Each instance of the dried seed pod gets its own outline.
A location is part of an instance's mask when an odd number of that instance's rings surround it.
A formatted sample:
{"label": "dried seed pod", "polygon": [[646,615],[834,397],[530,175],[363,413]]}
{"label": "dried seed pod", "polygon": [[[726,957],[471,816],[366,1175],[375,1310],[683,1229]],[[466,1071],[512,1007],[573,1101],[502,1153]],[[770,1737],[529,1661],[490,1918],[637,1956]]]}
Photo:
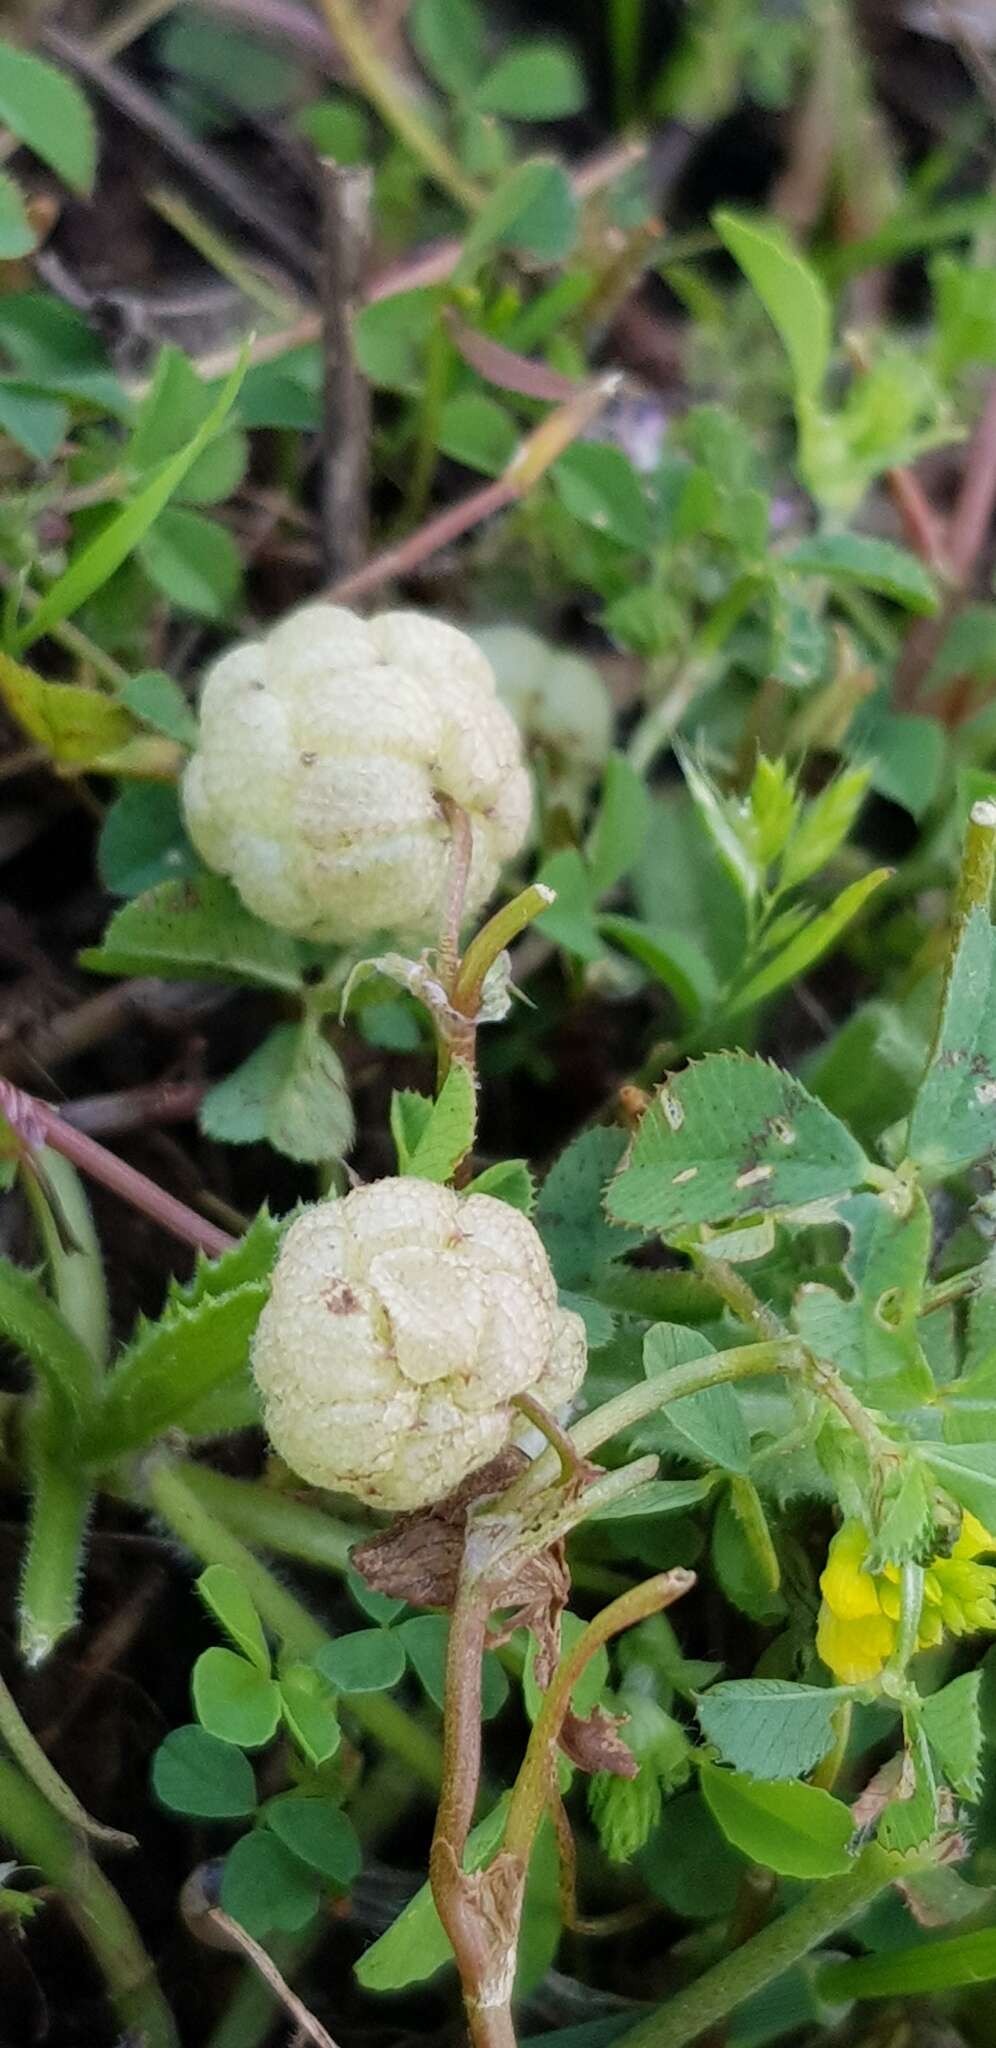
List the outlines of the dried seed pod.
{"label": "dried seed pod", "polygon": [[208,866],[231,877],[246,905],[273,925],[310,939],[348,942],[381,931],[426,938],[437,931],[445,892],[451,829],[446,800],[469,814],[473,851],[464,908],[471,914],[492,894],[502,865],[524,843],[532,799],[518,728],[497,698],[491,666],[472,640],[453,626],[413,613],[386,613],[366,621],[346,609],[315,603],[289,616],[263,640],[233,648],[209,669],[201,697],[199,742],[183,780],[183,805],[190,835]]}
{"label": "dried seed pod", "polygon": [[385,1179],[309,1209],[290,1227],[274,1271],[271,1296],[259,1321],[252,1359],[270,1439],[291,1468],[315,1484],[346,1492],[383,1509],[409,1510],[435,1503],[505,1447],[522,1424],[512,1397],[528,1390],[552,1409],[574,1396],[585,1373],[586,1343],[581,1317],[559,1308],[555,1281],[537,1231],[521,1213],[486,1194],[462,1197],[450,1189],[412,1178]]}

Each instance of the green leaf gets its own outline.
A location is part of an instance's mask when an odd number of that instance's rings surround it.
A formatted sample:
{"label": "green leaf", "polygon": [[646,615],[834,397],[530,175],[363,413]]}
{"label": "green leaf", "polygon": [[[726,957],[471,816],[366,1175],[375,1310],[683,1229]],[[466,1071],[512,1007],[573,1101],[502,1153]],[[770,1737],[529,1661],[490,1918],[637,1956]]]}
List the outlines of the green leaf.
{"label": "green leaf", "polygon": [[435,1104],[406,1091],[393,1097],[391,1113],[391,1127],[398,1154],[398,1170],[400,1174],[439,1183],[447,1182],[461,1159],[469,1152],[473,1143],[476,1113],[474,1083],[469,1071],[461,1062],[454,1061]]}
{"label": "green leaf", "polygon": [[675,749],[687,787],[703,824],[729,877],[745,904],[751,904],[764,880],[741,825],[739,817],[702,769],[682,749]]}
{"label": "green leaf", "polygon": [[949,378],[970,363],[996,364],[996,269],[957,257],[941,256],[930,267],[930,277],[936,303],[937,321],[936,355],[939,372],[945,378]]}
{"label": "green leaf", "polygon": [[520,440],[519,430],[511,413],[497,401],[483,392],[468,391],[456,395],[447,401],[441,411],[436,438],[439,449],[453,459],[490,476],[498,476],[505,470],[516,451]]}
{"label": "green leaf", "polygon": [[606,763],[599,807],[592,830],[588,851],[593,896],[599,901],[630,871],[642,851],[649,823],[649,798],[643,781],[623,755],[614,752]]}
{"label": "green leaf", "polygon": [[126,744],[137,731],[131,714],[116,699],[80,685],[48,682],[7,654],[0,651],[0,693],[9,712],[32,740],[43,746],[57,764],[79,770],[100,762]]}
{"label": "green leaf", "polygon": [[833,583],[854,584],[889,598],[916,614],[933,614],[939,607],[939,592],[935,581],[915,555],[894,543],[868,535],[852,532],[815,534],[798,543],[782,558],[783,566],[799,574],[824,576]]}
{"label": "green leaf", "polygon": [[619,1500],[586,1516],[587,1525],[681,1513],[708,1500],[718,1481],[717,1474],[708,1474],[695,1480],[652,1480]]}
{"label": "green leaf", "polygon": [[627,547],[645,553],[651,546],[652,530],[649,506],[637,471],[622,450],[607,443],[578,440],[552,466],[551,478],[559,499],[575,519]]}
{"label": "green leaf", "polygon": [[[414,1616],[400,1625],[397,1631],[411,1664],[430,1699],[442,1710],[445,1703],[445,1679],[450,1627],[449,1618],[443,1615],[423,1614]],[[508,1682],[500,1664],[493,1654],[487,1652],[482,1663],[482,1719],[488,1721],[500,1712],[508,1697]]]}
{"label": "green leaf", "polygon": [[392,1689],[402,1678],[405,1668],[405,1650],[398,1632],[376,1627],[336,1638],[322,1647],[316,1658],[317,1668],[338,1693],[348,1695]]}
{"label": "green leaf", "polygon": [[749,1477],[736,1473],[721,1494],[711,1530],[711,1561],[721,1590],[730,1603],[762,1625],[771,1625],[783,1617],[786,1611],[781,1592],[781,1568],[760,1495]]}
{"label": "green leaf", "polygon": [[[37,237],[28,215],[19,186],[9,174],[0,170],[0,261],[15,261],[28,254],[36,247]],[[2,45],[0,45],[0,66],[2,66]]]}
{"label": "green leaf", "polygon": [[980,1797],[983,1738],[979,1700],[982,1677],[981,1671],[975,1670],[958,1677],[922,1702],[920,1713],[921,1726],[936,1760],[953,1789],[964,1799],[975,1802]]}
{"label": "green leaf", "polygon": [[667,988],[691,1023],[699,1018],[717,993],[717,980],[710,961],[695,943],[679,930],[670,930],[621,915],[603,913],[597,918],[597,930],[609,942],[619,947],[646,968],[653,978]]}
{"label": "green leaf", "polygon": [[52,1404],[52,1426],[72,1444],[93,1410],[97,1391],[94,1361],[88,1349],[47,1295],[36,1277],[5,1259],[0,1259],[0,1335],[27,1359]]}
{"label": "green leaf", "polygon": [[715,229],[753,287],[778,332],[790,362],[797,397],[817,401],[829,367],[832,325],[830,301],[821,280],[794,247],[784,229],[777,222],[752,220],[728,210],[719,210],[712,216]]}
{"label": "green leaf", "polygon": [[903,806],[915,819],[922,817],[937,796],[946,760],[948,736],[941,722],[934,718],[890,712],[879,700],[862,705],[848,729],[847,745],[871,764],[871,788]]}
{"label": "green leaf", "polygon": [[198,734],[197,720],[182,689],[172,677],[161,671],[149,670],[127,679],[119,686],[118,696],[134,716],[164,735],[187,747],[196,745]]}
{"label": "green leaf", "polygon": [[932,1441],[923,1445],[923,1456],[941,1485],[989,1531],[996,1529],[996,1442],[941,1444]]}
{"label": "green leaf", "polygon": [[85,195],[92,191],[96,167],[96,130],[89,106],[74,81],[48,62],[0,39],[0,126],[5,126],[74,190]]}
{"label": "green leaf", "polygon": [[854,1867],[849,1848],[855,1829],[849,1808],[826,1791],[799,1782],[779,1783],[758,1781],[705,1762],[699,1767],[702,1789],[710,1811],[729,1841],[753,1862],[789,1878],[816,1879],[842,1875]]}
{"label": "green leaf", "polygon": [[373,155],[371,125],[364,108],[354,100],[340,94],[331,94],[300,109],[293,119],[293,127],[308,140],[320,155],[331,158],[339,165],[350,166],[368,163]]}
{"label": "green leaf", "polygon": [[315,1021],[307,1017],[300,1022],[279,1024],[242,1064],[208,1091],[200,1107],[200,1124],[207,1136],[230,1143],[253,1143],[264,1139],[289,1157],[310,1164],[343,1157],[353,1143],[355,1125],[341,1060]]}
{"label": "green leaf", "polygon": [[483,262],[497,249],[510,249],[544,262],[557,262],[569,253],[576,235],[578,202],[563,166],[551,158],[537,157],[521,161],[501,180],[480,209],[466,237],[450,283],[454,285],[469,285]]}
{"label": "green leaf", "polygon": [[167,1305],[194,1308],[209,1298],[226,1295],[247,1284],[266,1281],[272,1270],[285,1224],[285,1220],[273,1218],[264,1205],[239,1240],[213,1260],[198,1252],[193,1277],[186,1281],[171,1279]]}
{"label": "green leaf", "polygon": [[243,583],[241,554],[235,540],[226,527],[185,506],[169,506],[162,510],[138,547],[140,564],[156,588],[179,610],[215,624],[230,619],[242,598]]}
{"label": "green leaf", "polygon": [[527,1215],[531,1215],[535,1200],[535,1185],[532,1173],[526,1161],[515,1159],[497,1162],[485,1169],[465,1186],[465,1194],[488,1194],[507,1203]]}
{"label": "green leaf", "polygon": [[197,1590],[237,1649],[259,1672],[268,1677],[271,1673],[271,1659],[264,1632],[250,1593],[236,1570],[219,1563],[206,1568],[196,1581]]}
{"label": "green leaf", "polygon": [[180,1424],[204,1399],[245,1369],[250,1341],[269,1290],[265,1282],[250,1283],[220,1296],[208,1295],[192,1307],[173,1305],[158,1323],[143,1322],[106,1379],[100,1408],[88,1436],[88,1454],[101,1461],[150,1445],[163,1430]]}
{"label": "green leaf", "polygon": [[609,1127],[597,1126],[583,1132],[561,1154],[545,1179],[536,1204],[535,1221],[560,1287],[583,1291],[588,1281],[609,1262],[620,1257],[640,1241],[640,1233],[623,1229],[606,1219],[603,1206],[605,1188],[627,1145],[623,1133]]}
{"label": "green leaf", "polygon": [[181,450],[162,465],[119,513],[103,526],[95,538],[72,558],[66,570],[47,590],[37,608],[15,638],[16,651],[21,652],[53,626],[68,617],[109,580],[117,568],[136,549],[229,414],[245,374],[247,355],[245,350],[197,431]]}
{"label": "green leaf", "polygon": [[289,1851],[322,1877],[348,1890],[362,1869],[362,1850],[355,1829],[337,1805],[329,1798],[304,1796],[291,1793],[270,1801],[265,1811],[265,1822]]}
{"label": "green leaf", "polygon": [[[429,1978],[452,1957],[452,1948],[440,1922],[428,1882],[421,1887],[389,1928],[369,1947],[354,1966],[357,1979],[364,1989],[380,1992],[396,1991]],[[465,1870],[480,1869],[498,1849],[504,1829],[508,1803],[507,1796],[469,1833],[464,1860]]]}
{"label": "green leaf", "polygon": [[970,1933],[935,1939],[922,1946],[905,1945],[897,1952],[866,1956],[860,1959],[828,1964],[819,1971],[815,1985],[820,1997],[835,2005],[854,1999],[885,1997],[906,2000],[996,1980],[996,1928],[986,1928]]}
{"label": "green leaf", "polygon": [[924,1196],[918,1190],[907,1216],[900,1216],[887,1201],[865,1193],[841,1204],[838,1214],[851,1235],[843,1266],[854,1291],[848,1301],[827,1284],[805,1283],[797,1296],[793,1320],[804,1339],[821,1356],[832,1357],[851,1385],[876,1408],[910,1407],[934,1397],[933,1380],[920,1345],[917,1324],[931,1251],[932,1221]]}
{"label": "green leaf", "polygon": [[97,863],[101,881],[111,893],[130,898],[157,886],[162,882],[198,872],[198,863],[185,833],[175,790],[163,784],[139,782],[125,785],[105,815],[98,842]]}
{"label": "green leaf", "polygon": [[47,463],[52,460],[68,430],[68,409],[57,399],[47,397],[22,384],[18,380],[0,375],[0,430],[38,462]]}
{"label": "green leaf", "polygon": [[797,983],[810,967],[830,949],[873,894],[891,875],[892,869],[878,868],[845,888],[829,908],[809,920],[788,943],[750,977],[747,982],[726,1004],[726,1016],[732,1017],[766,999],[789,982]]}
{"label": "green leaf", "polygon": [[544,861],[537,880],[554,891],[557,900],[536,920],[537,928],[556,944],[583,960],[601,960],[604,956],[604,949],[595,920],[590,875],[580,851],[575,847],[564,847]]}
{"label": "green leaf", "polygon": [[965,922],[946,994],[937,1045],[913,1106],[908,1139],[909,1154],[932,1183],[992,1153],[996,1143],[996,936],[985,911],[976,907]]}
{"label": "green leaf", "polygon": [[481,111],[523,121],[557,119],[578,112],[585,104],[586,92],[583,74],[573,53],[567,45],[554,41],[529,40],[515,43],[486,75],[474,93],[475,104]]}
{"label": "green leaf", "polygon": [[846,1128],[793,1077],[760,1059],[738,1054],[709,1055],[670,1078],[644,1116],[626,1161],[607,1191],[606,1205],[610,1215],[672,1236],[700,1222],[715,1224],[760,1211],[793,1209],[843,1196],[864,1179],[868,1161]]}
{"label": "green leaf", "polygon": [[[750,1462],[750,1438],[741,1407],[733,1388],[724,1383],[685,1397],[668,1410],[668,1425],[682,1440],[681,1448],[699,1460],[733,1472],[746,1473]],[[669,1373],[681,1364],[708,1354],[714,1347],[698,1332],[676,1324],[660,1323],[647,1332],[643,1348],[644,1371],[648,1379]],[[654,1448],[649,1438],[641,1434],[641,1443]]]}
{"label": "green leaf", "polygon": [[845,839],[853,824],[869,787],[872,771],[866,766],[859,766],[842,772],[812,801],[806,805],[792,836],[783,860],[779,881],[782,890],[792,889],[825,865]]}
{"label": "green leaf", "polygon": [[281,1706],[279,1686],[275,1680],[264,1675],[245,1658],[225,1648],[213,1647],[201,1653],[194,1666],[191,1683],[194,1705],[201,1725],[220,1740],[244,1748],[261,1748],[271,1740],[280,1720]]}
{"label": "green leaf", "polygon": [[101,946],[83,950],[81,964],[93,971],[115,976],[134,975],[253,984],[295,994],[300,986],[300,949],[288,935],[264,923],[245,908],[232,885],[225,879],[202,870],[192,879],[162,884],[120,909],[111,920]]}
{"label": "green leaf", "polygon": [[256,1810],[256,1787],[251,1765],[240,1749],[210,1733],[196,1723],[171,1730],[155,1753],[152,1766],[152,1785],[162,1805],[199,1819],[236,1819],[251,1815]]}
{"label": "green leaf", "polygon": [[312,1922],[320,1904],[321,1888],[317,1877],[266,1828],[256,1828],[235,1843],[229,1852],[222,1871],[220,1898],[222,1909],[259,1942],[273,1933],[299,1934]]}
{"label": "green leaf", "polygon": [[712,1687],[697,1702],[698,1719],[705,1737],[736,1770],[763,1781],[786,1780],[804,1777],[834,1745],[834,1717],[851,1696],[848,1688],[822,1688],[774,1679],[754,1678],[740,1681],[726,1681]]}
{"label": "green leaf", "polygon": [[417,0],[409,18],[409,32],[419,59],[434,81],[446,91],[461,96],[472,93],[484,69],[486,58],[486,18],[476,0]]}
{"label": "green leaf", "polygon": [[316,1770],[338,1751],[341,1737],[333,1694],[318,1672],[309,1665],[297,1663],[281,1668],[279,1679],[283,1720],[295,1744],[306,1761]]}
{"label": "green leaf", "polygon": [[660,1826],[639,1859],[639,1869],[652,1895],[663,1900],[673,1913],[690,1921],[711,1921],[731,1915],[736,1905],[747,1866],[717,1825],[707,1804],[696,1790],[668,1801]]}
{"label": "green leaf", "polygon": [[424,287],[390,296],[360,308],[354,327],[354,340],[359,366],[367,378],[375,385],[416,396],[423,386],[425,347],[439,317],[440,297],[438,289]]}

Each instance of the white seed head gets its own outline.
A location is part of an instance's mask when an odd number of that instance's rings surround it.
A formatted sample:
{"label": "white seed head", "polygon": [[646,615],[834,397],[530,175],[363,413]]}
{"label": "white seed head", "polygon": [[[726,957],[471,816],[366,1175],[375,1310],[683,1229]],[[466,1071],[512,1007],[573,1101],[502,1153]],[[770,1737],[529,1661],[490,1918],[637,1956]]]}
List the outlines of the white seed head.
{"label": "white seed head", "polygon": [[230,877],[248,907],[275,926],[314,940],[350,941],[382,930],[423,938],[437,930],[445,894],[451,831],[442,797],[467,811],[472,826],[472,858],[465,902],[468,914],[480,908],[494,889],[501,866],[524,843],[532,801],[518,728],[496,695],[493,671],[474,641],[455,627],[416,613],[396,612],[365,620],[340,607],[314,603],[289,616],[263,640],[234,647],[209,669],[201,695],[199,743],[183,779],[183,804],[190,837],[209,867]]}
{"label": "white seed head", "polygon": [[412,1510],[441,1498],[506,1446],[524,1425],[511,1397],[528,1390],[554,1411],[574,1397],[585,1374],[586,1342],[582,1318],[558,1305],[556,1285],[540,1237],[525,1215],[489,1195],[461,1195],[414,1177],[382,1180],[306,1210],[287,1231],[254,1340],[253,1368],[263,1399],[265,1425],[275,1448],[295,1472],[316,1485],[345,1492],[381,1509]]}

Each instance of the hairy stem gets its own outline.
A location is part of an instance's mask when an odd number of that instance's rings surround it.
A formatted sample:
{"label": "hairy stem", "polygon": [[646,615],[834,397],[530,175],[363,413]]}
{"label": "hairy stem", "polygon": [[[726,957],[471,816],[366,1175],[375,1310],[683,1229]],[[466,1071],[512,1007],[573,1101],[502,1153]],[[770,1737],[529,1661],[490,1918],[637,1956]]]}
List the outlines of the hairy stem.
{"label": "hairy stem", "polygon": [[344,1575],[349,1568],[351,1547],[367,1533],[326,1513],[320,1506],[276,1489],[259,1480],[243,1480],[215,1471],[212,1467],[190,1462],[182,1467],[185,1485],[203,1507],[246,1543],[334,1574]]}
{"label": "hairy stem", "polygon": [[[622,2037],[619,2048],[687,2048],[739,2006],[778,1977],[863,1910],[897,1878],[912,1873],[914,1862],[871,1845],[865,1849],[851,1873],[816,1884],[802,1900],[755,1936],[748,1944],[721,1960],[696,1981]],[[927,1867],[924,1858],[915,1867]]]}
{"label": "hairy stem", "polygon": [[92,1498],[91,1486],[85,1474],[40,1446],[30,1461],[31,1507],[18,1602],[20,1652],[30,1666],[38,1666],[77,1623],[83,1548]]}
{"label": "hairy stem", "polygon": [[136,1927],[118,1895],[63,1818],[52,1809],[42,1792],[12,1764],[0,1759],[0,1830],[19,1860],[39,1867],[45,1880],[61,1893],[67,1910],[102,1971],[114,2009],[125,2032],[145,2048],[180,2048],[177,2030]]}
{"label": "hairy stem", "polygon": [[71,1827],[80,1833],[117,1849],[129,1849],[138,1846],[133,1836],[103,1825],[92,1818],[56,1770],[23,1719],[11,1693],[0,1676],[0,1739],[14,1760],[54,1811]]}
{"label": "hairy stem", "polygon": [[[321,1625],[296,1598],[283,1587],[266,1565],[209,1510],[188,1481],[189,1466],[161,1461],[150,1469],[147,1480],[148,1502],[182,1542],[203,1564],[222,1563],[237,1571],[246,1586],[266,1627],[281,1640],[292,1656],[309,1663],[330,1638]],[[364,1733],[404,1758],[415,1777],[434,1792],[439,1788],[442,1772],[441,1750],[433,1737],[388,1694],[347,1695],[348,1711]]]}

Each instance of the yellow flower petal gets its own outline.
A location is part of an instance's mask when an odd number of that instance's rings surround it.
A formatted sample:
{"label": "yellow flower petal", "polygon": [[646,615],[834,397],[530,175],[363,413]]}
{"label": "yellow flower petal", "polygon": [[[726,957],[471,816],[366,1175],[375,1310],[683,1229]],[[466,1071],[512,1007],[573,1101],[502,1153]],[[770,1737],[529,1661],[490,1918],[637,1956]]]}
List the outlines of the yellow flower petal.
{"label": "yellow flower petal", "polygon": [[897,1633],[895,1625],[880,1613],[856,1619],[841,1618],[824,1602],[821,1606],[817,1635],[817,1650],[823,1661],[840,1682],[851,1684],[865,1683],[878,1676],[892,1653]]}
{"label": "yellow flower petal", "polygon": [[963,1515],[961,1528],[958,1539],[951,1554],[956,1559],[972,1559],[984,1552],[996,1550],[996,1541],[977,1518],[966,1510]]}
{"label": "yellow flower petal", "polygon": [[869,1548],[867,1533],[860,1523],[853,1521],[844,1524],[831,1542],[826,1566],[819,1582],[826,1602],[835,1615],[848,1621],[879,1617],[881,1609],[875,1579],[862,1568]]}

